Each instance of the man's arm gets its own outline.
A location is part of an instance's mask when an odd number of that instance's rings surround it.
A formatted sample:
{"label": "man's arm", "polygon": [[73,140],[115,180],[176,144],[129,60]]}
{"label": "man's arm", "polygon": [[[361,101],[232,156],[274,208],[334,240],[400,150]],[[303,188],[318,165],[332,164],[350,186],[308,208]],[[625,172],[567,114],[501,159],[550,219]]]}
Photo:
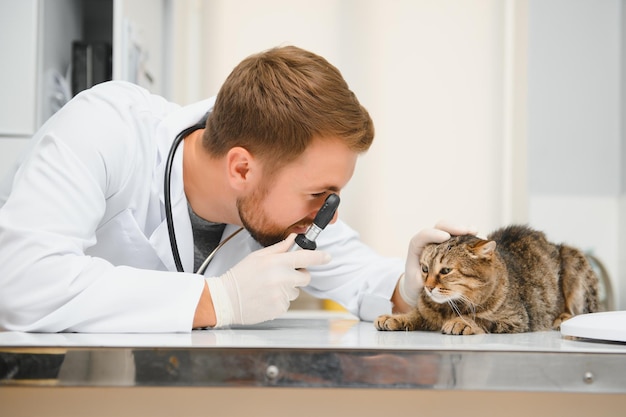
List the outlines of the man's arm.
{"label": "man's arm", "polygon": [[414,308],[404,301],[400,294],[399,286],[401,282],[400,278],[395,287],[394,291],[392,295],[391,300],[393,306],[391,311],[395,314],[402,313],[406,313],[410,311]]}
{"label": "man's arm", "polygon": [[432,228],[423,229],[414,236],[410,242],[405,267],[405,274],[401,276],[396,285],[392,298],[394,305],[394,311],[402,312],[410,310],[410,305],[416,305],[418,301],[418,296],[423,286],[420,275],[420,259],[422,251],[428,244],[435,243],[441,243],[447,240],[452,236],[470,234],[475,235],[476,231],[474,227],[461,226],[452,224],[444,221],[440,221]]}
{"label": "man's arm", "polygon": [[216,324],[216,318],[215,311],[212,299],[206,280],[204,286],[204,287],[194,314],[193,327],[194,328],[214,327]]}

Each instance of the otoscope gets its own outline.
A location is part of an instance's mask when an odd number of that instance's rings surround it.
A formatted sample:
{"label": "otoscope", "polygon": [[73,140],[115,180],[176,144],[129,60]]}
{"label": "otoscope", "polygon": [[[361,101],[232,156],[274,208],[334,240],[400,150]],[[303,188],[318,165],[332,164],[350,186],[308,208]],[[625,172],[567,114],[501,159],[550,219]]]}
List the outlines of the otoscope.
{"label": "otoscope", "polygon": [[321,232],[330,222],[334,216],[340,202],[340,197],[336,194],[330,194],[326,199],[313,221],[305,233],[299,234],[296,236],[294,245],[291,249],[292,251],[300,248],[310,250],[315,250],[317,247],[316,240]]}

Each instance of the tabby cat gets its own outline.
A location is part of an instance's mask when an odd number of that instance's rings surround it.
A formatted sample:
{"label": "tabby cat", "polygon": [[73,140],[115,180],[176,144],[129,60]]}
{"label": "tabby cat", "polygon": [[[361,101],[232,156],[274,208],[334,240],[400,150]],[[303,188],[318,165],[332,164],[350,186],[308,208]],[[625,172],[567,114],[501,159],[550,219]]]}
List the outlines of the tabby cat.
{"label": "tabby cat", "polygon": [[438,330],[446,334],[465,335],[486,333],[514,333],[558,329],[562,322],[578,314],[598,311],[598,279],[581,250],[569,246],[554,244],[548,241],[543,233],[524,226],[510,226],[496,231],[485,240],[471,235],[457,236],[441,244],[430,244],[424,249],[420,259],[423,288],[420,293],[417,307],[407,314],[385,315],[376,318],[375,325],[378,330]]}

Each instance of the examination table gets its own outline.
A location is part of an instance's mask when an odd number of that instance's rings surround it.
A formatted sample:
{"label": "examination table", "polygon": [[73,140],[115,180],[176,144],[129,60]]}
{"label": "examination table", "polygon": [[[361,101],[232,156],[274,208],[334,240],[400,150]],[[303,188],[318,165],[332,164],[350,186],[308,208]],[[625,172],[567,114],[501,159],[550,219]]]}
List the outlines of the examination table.
{"label": "examination table", "polygon": [[343,416],[442,415],[484,416],[551,415],[626,415],[626,344],[564,338],[556,331],[503,335],[448,336],[433,332],[379,332],[368,322],[360,322],[349,314],[317,311],[291,311],[281,318],[255,326],[196,331],[186,334],[43,334],[0,332],[0,416],[41,415],[189,416],[200,415]]}

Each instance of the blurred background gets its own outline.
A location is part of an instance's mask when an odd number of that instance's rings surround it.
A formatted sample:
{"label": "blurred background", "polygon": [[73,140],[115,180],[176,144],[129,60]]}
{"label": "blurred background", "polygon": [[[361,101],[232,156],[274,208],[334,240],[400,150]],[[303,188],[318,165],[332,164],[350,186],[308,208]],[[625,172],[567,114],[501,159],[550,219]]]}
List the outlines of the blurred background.
{"label": "blurred background", "polygon": [[360,158],[354,178],[342,195],[340,217],[360,232],[363,240],[384,255],[404,257],[410,236],[442,219],[476,226],[482,235],[509,223],[524,223],[544,231],[552,241],[569,243],[597,256],[611,276],[611,296],[621,309],[626,308],[626,70],[626,5],[624,0],[321,0],[315,2],[274,0],[0,0],[0,50],[3,62],[0,80],[0,176],[8,169],[35,130],[77,91],[107,77],[132,81],[183,105],[214,95],[233,67],[246,56],[275,46],[291,44],[319,53],[337,67],[374,119],[377,137],[371,150]]}

